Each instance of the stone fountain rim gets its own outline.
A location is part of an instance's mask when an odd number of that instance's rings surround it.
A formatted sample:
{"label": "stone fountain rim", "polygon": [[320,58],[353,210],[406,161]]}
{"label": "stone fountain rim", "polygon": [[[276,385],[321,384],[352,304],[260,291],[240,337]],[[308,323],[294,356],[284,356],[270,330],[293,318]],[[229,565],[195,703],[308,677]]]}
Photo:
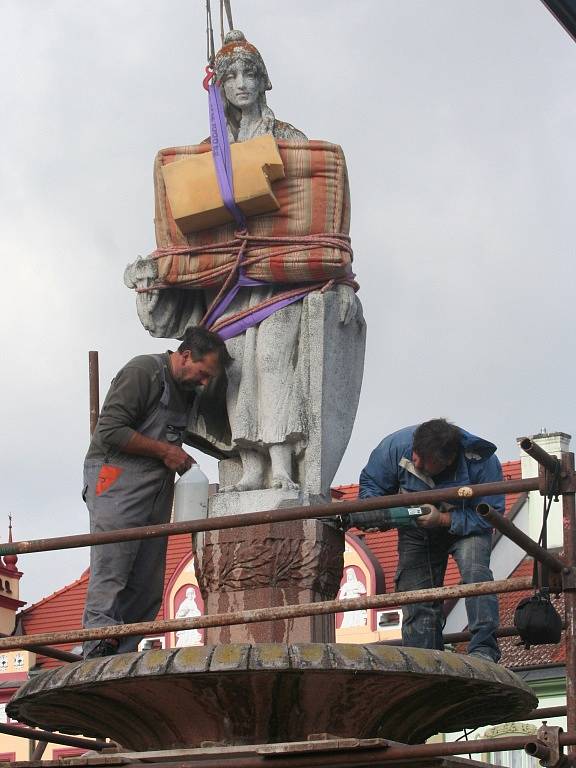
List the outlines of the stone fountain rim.
{"label": "stone fountain rim", "polygon": [[[521,719],[538,704],[532,690],[512,672],[491,662],[447,652],[386,646],[375,644],[303,643],[299,644],[237,644],[151,650],[75,663],[39,674],[24,684],[7,706],[7,715],[21,722],[66,733],[75,733],[123,741],[130,732],[129,748],[144,744],[148,750],[199,744],[207,740],[231,743],[261,743],[261,727],[275,725],[267,738],[268,742],[304,740],[309,730],[353,736],[381,737],[386,717],[386,738],[403,741],[423,740],[434,733],[495,723],[512,712]],[[432,697],[439,697],[440,711],[434,705],[423,720],[412,712],[407,719],[396,712],[394,706],[410,702],[411,709]],[[305,711],[321,689],[329,702],[312,710],[313,727]],[[186,707],[165,710],[163,702],[172,701],[178,690],[185,697]],[[247,723],[242,713],[254,711],[254,722]],[[418,679],[426,681],[416,689],[410,683]],[[344,722],[340,703],[347,701]],[[389,688],[385,682],[396,677],[396,684]],[[283,694],[276,698],[278,684]],[[487,713],[486,701],[493,702]],[[471,696],[472,703],[461,708]],[[369,700],[359,695],[364,690]],[[371,715],[366,720],[366,705]]]}
{"label": "stone fountain rim", "polygon": [[204,646],[150,650],[72,663],[34,676],[21,687],[9,704],[9,708],[37,696],[65,688],[70,689],[89,686],[93,688],[109,683],[144,678],[171,678],[183,675],[202,675],[277,672],[293,673],[332,672],[381,675],[405,673],[414,676],[438,676],[473,680],[510,687],[534,698],[532,690],[519,678],[506,668],[491,662],[451,652],[387,646],[376,643],[364,644],[319,643],[271,644],[239,644]]}

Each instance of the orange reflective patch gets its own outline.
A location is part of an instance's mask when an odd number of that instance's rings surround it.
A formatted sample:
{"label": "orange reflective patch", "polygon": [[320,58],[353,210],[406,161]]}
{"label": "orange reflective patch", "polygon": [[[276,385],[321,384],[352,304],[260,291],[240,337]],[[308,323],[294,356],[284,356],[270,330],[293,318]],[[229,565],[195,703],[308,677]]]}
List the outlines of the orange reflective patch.
{"label": "orange reflective patch", "polygon": [[113,485],[124,470],[120,467],[106,464],[102,466],[102,467],[99,473],[96,484],[96,495],[98,496],[105,492]]}

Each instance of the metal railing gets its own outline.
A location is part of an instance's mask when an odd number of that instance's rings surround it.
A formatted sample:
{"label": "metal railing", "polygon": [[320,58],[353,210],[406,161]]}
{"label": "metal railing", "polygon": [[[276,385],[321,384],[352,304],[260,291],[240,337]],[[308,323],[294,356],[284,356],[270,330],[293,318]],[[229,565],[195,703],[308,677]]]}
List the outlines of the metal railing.
{"label": "metal railing", "polygon": [[[548,552],[506,519],[496,514],[484,503],[478,509],[498,530],[551,570],[556,577],[553,590],[564,593],[566,661],[566,714],[569,733],[563,735],[563,745],[576,745],[576,521],[574,455],[566,452],[558,461],[526,438],[520,445],[541,465],[539,477],[411,493],[410,500],[415,504],[464,500],[468,502],[475,497],[538,490],[545,496],[553,492],[562,496],[564,546],[563,557]],[[46,646],[94,639],[132,635],[153,635],[164,632],[258,622],[366,609],[395,607],[424,601],[527,590],[532,587],[532,578],[526,577],[413,591],[297,605],[289,605],[232,613],[57,632],[13,636],[0,638],[0,651],[19,648],[32,649],[47,656],[66,653]],[[406,502],[405,493],[390,496],[306,507],[269,510],[246,514],[80,535],[0,544],[0,555],[47,551],[117,542],[296,520],[330,518],[358,511],[390,508]],[[455,755],[470,751],[485,752],[528,747],[540,755],[547,746],[527,736],[510,739],[486,739],[472,743],[450,742],[416,745],[387,744],[378,755],[372,750],[371,758],[383,762]],[[307,757],[306,765],[360,765],[369,763],[358,762],[358,751],[345,755],[345,749],[336,761],[336,755]],[[19,730],[22,736],[57,742],[61,735],[34,729]],[[235,757],[232,766],[249,768],[262,764],[262,757],[248,755],[242,758]],[[103,742],[81,740],[95,750],[102,749]],[[193,762],[198,767],[215,763],[211,758]],[[549,712],[548,708],[530,713],[536,717]],[[274,763],[279,767],[285,760],[275,756]],[[226,765],[227,758],[222,755],[218,765]],[[292,755],[290,765],[297,767]],[[501,631],[501,635],[514,633]]]}

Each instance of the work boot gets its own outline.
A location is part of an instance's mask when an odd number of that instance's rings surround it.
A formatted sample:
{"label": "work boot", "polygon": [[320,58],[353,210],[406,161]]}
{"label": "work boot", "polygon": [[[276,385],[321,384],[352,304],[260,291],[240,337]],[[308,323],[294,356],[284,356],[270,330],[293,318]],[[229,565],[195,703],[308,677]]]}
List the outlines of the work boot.
{"label": "work boot", "polygon": [[84,656],[85,660],[96,658],[111,656],[116,654],[118,650],[119,642],[116,638],[104,638]]}

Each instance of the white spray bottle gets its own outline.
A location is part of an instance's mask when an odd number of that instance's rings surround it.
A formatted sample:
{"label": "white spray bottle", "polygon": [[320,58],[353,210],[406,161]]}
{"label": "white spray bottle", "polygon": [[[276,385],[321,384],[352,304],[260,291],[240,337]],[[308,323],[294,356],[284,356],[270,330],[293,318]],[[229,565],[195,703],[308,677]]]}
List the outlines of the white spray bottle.
{"label": "white spray bottle", "polygon": [[174,499],[174,522],[181,522],[190,520],[203,519],[208,516],[208,491],[209,481],[196,462],[180,477],[175,484]]}

